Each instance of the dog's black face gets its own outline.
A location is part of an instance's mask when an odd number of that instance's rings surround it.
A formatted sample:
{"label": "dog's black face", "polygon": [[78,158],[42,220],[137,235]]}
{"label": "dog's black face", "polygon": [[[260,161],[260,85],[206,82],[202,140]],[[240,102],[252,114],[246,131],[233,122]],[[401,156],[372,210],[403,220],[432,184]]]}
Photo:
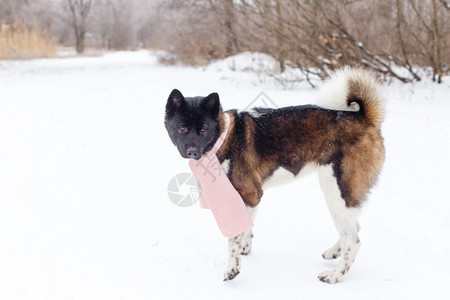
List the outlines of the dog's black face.
{"label": "dog's black face", "polygon": [[177,147],[182,157],[189,159],[200,159],[202,155],[211,149],[220,134],[219,113],[221,109],[218,93],[213,93],[205,97],[200,97],[184,98],[180,91],[174,89],[169,96],[166,106],[165,117],[165,126],[172,141]]}

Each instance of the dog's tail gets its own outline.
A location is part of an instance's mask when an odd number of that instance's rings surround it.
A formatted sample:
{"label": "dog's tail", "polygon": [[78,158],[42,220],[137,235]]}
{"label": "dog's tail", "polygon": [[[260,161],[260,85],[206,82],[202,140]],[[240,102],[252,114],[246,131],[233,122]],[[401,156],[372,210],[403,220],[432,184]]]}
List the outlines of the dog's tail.
{"label": "dog's tail", "polygon": [[384,118],[384,103],[382,95],[381,81],[370,71],[360,68],[355,68],[345,67],[332,74],[330,78],[326,80],[324,86],[321,88],[317,105],[327,108],[339,110],[356,111],[365,116],[371,124],[379,128]]}

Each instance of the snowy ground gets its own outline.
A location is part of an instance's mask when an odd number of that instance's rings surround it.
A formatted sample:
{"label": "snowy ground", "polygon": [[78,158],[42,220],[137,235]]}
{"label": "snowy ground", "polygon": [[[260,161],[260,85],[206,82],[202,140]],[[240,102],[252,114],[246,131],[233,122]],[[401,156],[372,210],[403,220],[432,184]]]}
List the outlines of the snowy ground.
{"label": "snowy ground", "polygon": [[[262,91],[278,106],[313,102],[317,91],[303,84],[288,90],[234,66],[235,72],[229,70],[229,61],[216,63],[206,68],[168,67],[159,65],[153,54],[142,52],[115,53],[93,58],[74,58],[0,63],[0,299],[331,299],[449,299],[450,265],[450,185],[448,169],[450,165],[450,79],[440,86],[427,82],[410,85],[394,83],[386,88],[388,112],[383,128],[388,156],[381,178],[364,208],[360,221],[362,246],[354,265],[341,284],[326,285],[317,279],[317,274],[335,265],[321,258],[321,253],[338,239],[314,174],[292,184],[266,191],[256,219],[253,252],[243,259],[242,272],[234,281],[222,282],[227,253],[227,240],[219,233],[211,213],[198,207],[180,208],[170,202],[167,195],[167,184],[174,175],[189,171],[187,161],[181,159],[168,138],[163,125],[163,111],[168,94],[175,86],[186,95],[205,95],[214,91],[219,92],[225,109],[246,107]],[[251,66],[254,61],[245,59]]]}

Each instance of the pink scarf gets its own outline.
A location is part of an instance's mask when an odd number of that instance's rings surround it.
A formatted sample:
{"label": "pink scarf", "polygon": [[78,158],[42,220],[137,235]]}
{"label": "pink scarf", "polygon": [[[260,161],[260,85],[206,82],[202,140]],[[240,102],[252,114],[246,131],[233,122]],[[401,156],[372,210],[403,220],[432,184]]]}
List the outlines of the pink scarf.
{"label": "pink scarf", "polygon": [[200,195],[200,206],[203,208],[210,208],[223,235],[230,238],[234,237],[253,226],[253,223],[246,207],[241,197],[232,185],[223,169],[222,168],[216,155],[216,153],[223,143],[227,135],[230,124],[230,117],[225,112],[225,127],[212,149],[206,153],[198,160],[190,159],[189,165],[193,173],[199,181]]}

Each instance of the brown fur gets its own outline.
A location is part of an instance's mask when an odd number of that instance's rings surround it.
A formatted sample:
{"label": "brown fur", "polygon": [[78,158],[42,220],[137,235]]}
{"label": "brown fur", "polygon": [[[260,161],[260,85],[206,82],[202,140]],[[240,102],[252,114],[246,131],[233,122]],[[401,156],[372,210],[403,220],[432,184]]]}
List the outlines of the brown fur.
{"label": "brown fur", "polygon": [[262,185],[278,168],[282,167],[296,175],[308,162],[318,166],[331,164],[343,198],[348,207],[359,207],[376,181],[384,161],[384,152],[383,139],[379,128],[382,118],[382,109],[376,101],[371,101],[372,89],[358,79],[349,81],[348,103],[357,101],[361,108],[361,112],[334,111],[312,106],[300,106],[262,112],[260,116],[254,117],[247,113],[237,113],[236,111],[220,112],[220,123],[223,124],[223,113],[229,114],[231,121],[229,133],[217,156],[221,162],[230,158],[229,179],[240,194],[247,206],[257,206],[263,194]]}

